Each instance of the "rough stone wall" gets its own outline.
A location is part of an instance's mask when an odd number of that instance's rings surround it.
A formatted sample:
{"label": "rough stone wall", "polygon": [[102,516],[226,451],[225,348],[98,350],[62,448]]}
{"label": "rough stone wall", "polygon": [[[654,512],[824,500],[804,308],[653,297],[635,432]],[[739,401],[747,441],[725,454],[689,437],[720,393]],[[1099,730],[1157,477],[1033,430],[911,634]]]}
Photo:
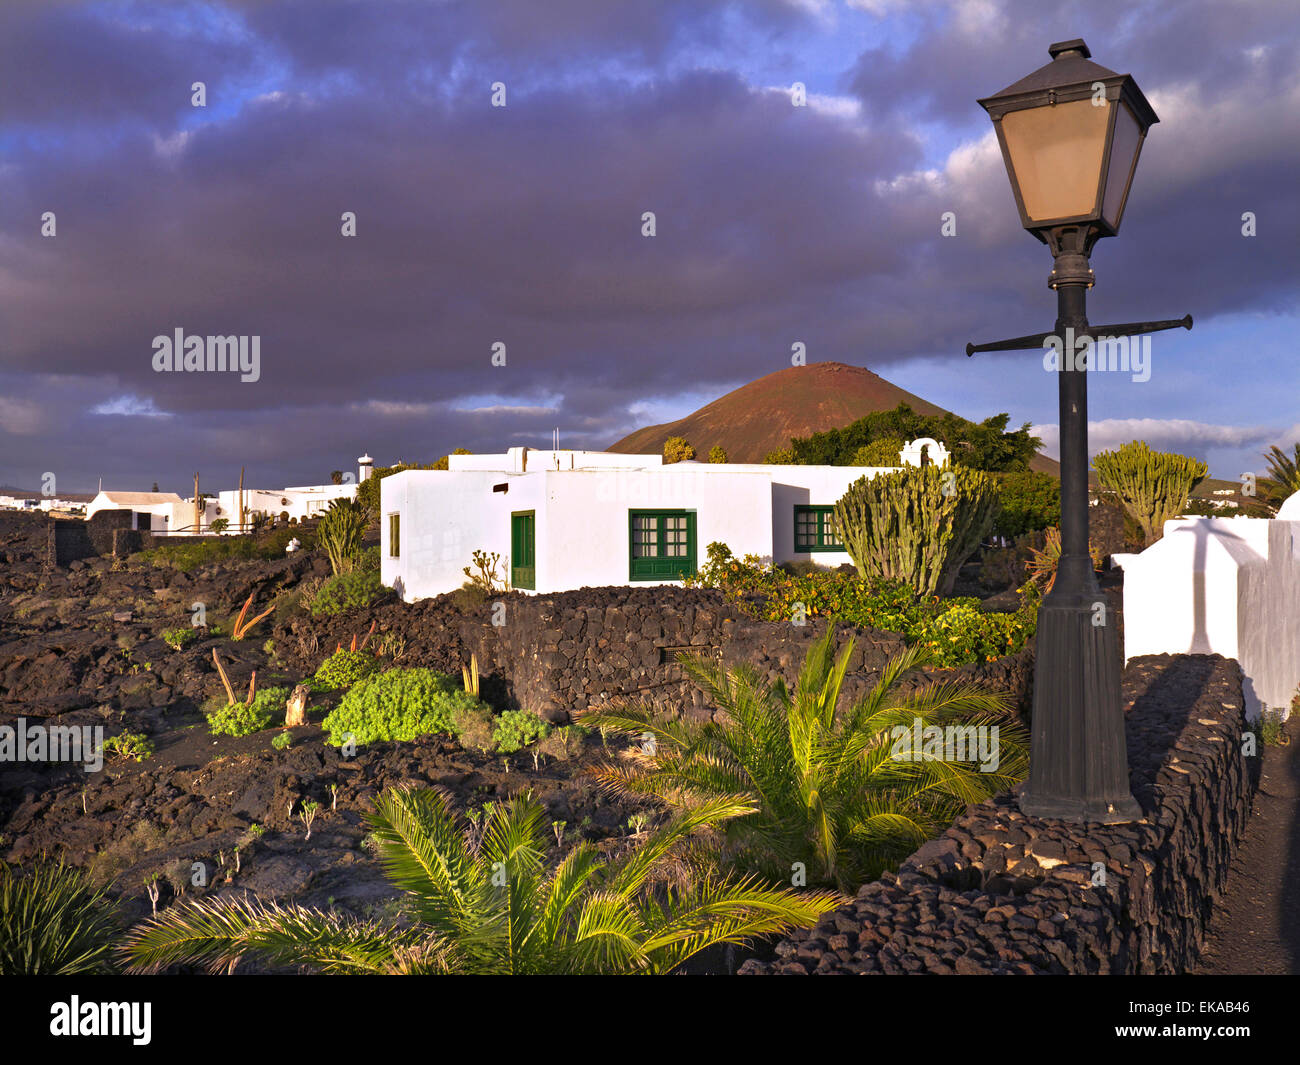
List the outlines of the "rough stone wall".
{"label": "rough stone wall", "polygon": [[746,961],[742,974],[907,973],[1083,973],[1134,974],[1183,972],[1199,956],[1212,908],[1226,883],[1231,857],[1244,831],[1257,777],[1242,750],[1244,711],[1240,669],[1234,661],[1215,656],[1160,656],[1133,659],[1123,675],[1131,785],[1146,818],[1136,824],[1081,826],[1021,815],[1011,794],[971,808],[943,836],[924,845],[896,873],[862,887],[852,902],[776,945],[774,961]]}
{"label": "rough stone wall", "polygon": [[[768,680],[779,676],[793,686],[809,644],[825,632],[825,619],[812,619],[803,627],[752,619],[716,591],[665,586],[652,588],[602,587],[541,596],[503,595],[468,609],[459,606],[455,594],[408,604],[388,604],[357,618],[295,623],[287,635],[303,635],[308,629],[319,648],[314,659],[304,657],[301,665],[316,668],[322,655],[355,632],[364,633],[373,616],[382,631],[400,634],[410,649],[400,664],[426,666],[456,674],[477,654],[485,697],[500,707],[525,707],[560,722],[569,712],[623,697],[701,716],[712,713],[701,694],[683,675],[677,651],[718,656],[727,666],[749,662]],[[856,641],[843,696],[851,700],[871,686],[885,663],[905,646],[900,635],[840,625],[836,639],[840,648],[851,637]],[[974,676],[1011,692],[1017,708],[1027,707],[1032,676],[1032,647],[1013,657],[943,673],[946,680],[958,675]],[[503,624],[491,624],[495,613]]]}

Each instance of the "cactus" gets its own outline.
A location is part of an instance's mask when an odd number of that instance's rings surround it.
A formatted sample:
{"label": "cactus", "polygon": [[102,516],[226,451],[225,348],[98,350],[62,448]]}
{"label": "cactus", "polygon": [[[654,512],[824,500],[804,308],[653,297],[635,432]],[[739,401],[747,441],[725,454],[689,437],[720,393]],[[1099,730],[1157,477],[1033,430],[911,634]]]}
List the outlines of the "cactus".
{"label": "cactus", "polygon": [[991,528],[999,506],[995,480],[980,472],[966,468],[910,467],[854,482],[835,506],[835,519],[847,550],[861,576],[895,579],[909,585],[920,595],[950,592],[961,564],[974,552]]}
{"label": "cactus", "polygon": [[364,506],[355,500],[339,499],[332,503],[321,519],[318,531],[318,543],[326,549],[334,575],[352,572],[362,551],[362,542],[367,523],[367,512]]}
{"label": "cactus", "polygon": [[1093,464],[1102,487],[1115,493],[1125,509],[1139,525],[1145,537],[1145,545],[1149,545],[1162,535],[1164,522],[1178,515],[1185,506],[1189,495],[1207,474],[1208,468],[1204,462],[1178,454],[1153,451],[1144,441],[1133,441],[1114,451],[1102,451],[1094,457]]}

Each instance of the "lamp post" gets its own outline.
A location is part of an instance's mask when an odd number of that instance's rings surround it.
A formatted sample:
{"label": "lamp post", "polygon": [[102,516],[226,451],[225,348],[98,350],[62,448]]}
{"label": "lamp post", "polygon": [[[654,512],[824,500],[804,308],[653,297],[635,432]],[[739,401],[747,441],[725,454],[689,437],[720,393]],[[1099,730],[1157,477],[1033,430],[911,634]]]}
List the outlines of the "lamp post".
{"label": "lamp post", "polygon": [[1050,248],[1055,262],[1047,284],[1058,293],[1055,331],[967,347],[967,352],[1040,348],[1048,341],[1063,355],[1058,365],[1061,490],[1061,555],[1053,588],[1044,598],[1038,614],[1029,782],[1019,798],[1023,813],[1075,821],[1117,822],[1141,819],[1142,813],[1130,790],[1120,687],[1121,662],[1116,619],[1099,590],[1089,552],[1089,526],[1086,357],[1098,337],[1120,337],[1181,326],[1191,329],[1191,318],[1090,328],[1086,315],[1086,292],[1095,282],[1088,258],[1097,239],[1118,233],[1142,143],[1157,117],[1133,79],[1091,62],[1089,49],[1081,38],[1050,45],[1051,62],[995,95],[978,101],[991,116],[1024,227]]}

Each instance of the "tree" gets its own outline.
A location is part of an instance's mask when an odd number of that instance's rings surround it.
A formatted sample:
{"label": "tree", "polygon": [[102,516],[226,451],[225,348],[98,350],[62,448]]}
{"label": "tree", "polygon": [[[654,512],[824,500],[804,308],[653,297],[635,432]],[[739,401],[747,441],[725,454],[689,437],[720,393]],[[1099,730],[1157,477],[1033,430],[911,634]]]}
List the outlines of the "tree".
{"label": "tree", "polygon": [[1274,513],[1287,498],[1300,491],[1300,442],[1294,446],[1294,454],[1289,456],[1274,444],[1265,455],[1269,470],[1268,476],[1260,479],[1257,486],[1261,491],[1262,499]]}
{"label": "tree", "polygon": [[[449,455],[444,455],[435,462],[431,467],[426,467],[432,469],[445,471],[449,470]],[[468,455],[473,452],[463,448],[456,448],[449,454],[456,455]]]}
{"label": "tree", "polygon": [[695,460],[696,452],[693,446],[682,437],[670,437],[665,442],[663,448],[663,457],[665,464],[670,464],[688,460]]}
{"label": "tree", "polygon": [[709,452],[708,459],[711,464],[726,464],[729,460],[726,450],[720,445],[714,445]]}
{"label": "tree", "polygon": [[910,585],[918,595],[949,594],[960,567],[990,532],[998,510],[996,485],[989,475],[967,468],[909,467],[853,482],[835,506],[834,517],[846,550],[861,576],[894,579]]}
{"label": "tree", "polygon": [[[554,867],[546,859],[552,829],[543,825],[544,807],[527,794],[490,807],[480,823],[470,824],[453,812],[446,794],[440,790],[396,788],[378,796],[369,819],[386,877],[406,893],[407,919],[398,922],[360,921],[305,907],[226,898],[176,905],[131,930],[123,949],[135,972],[153,972],[176,963],[206,963],[217,972],[251,952],[279,965],[303,965],[326,974],[584,974],[667,973],[708,947],[809,926],[841,900],[831,893],[773,890],[751,880],[698,871],[690,843],[695,832],[753,812],[753,806],[734,797],[703,802],[615,856],[581,841]],[[674,872],[688,874],[671,884],[663,882]]]}
{"label": "tree", "polygon": [[[929,661],[925,649],[913,646],[889,661],[873,688],[850,706],[840,708],[841,689],[855,642],[850,638],[836,660],[833,625],[809,648],[793,695],[780,679],[770,683],[749,663],[727,668],[711,657],[680,656],[684,671],[722,714],[711,720],[667,719],[652,706],[604,706],[582,713],[580,721],[633,737],[653,736],[653,751],[633,762],[601,767],[598,777],[609,790],[652,795],[679,812],[729,796],[755,806],[755,812],[725,824],[725,853],[737,866],[784,884],[795,863],[803,863],[810,884],[836,885],[847,891],[876,878],[908,856],[919,844],[943,831],[965,807],[1015,785],[1028,770],[1024,729],[1007,718],[1007,696],[965,682],[941,681],[904,693],[898,690],[904,677]],[[998,727],[998,764],[987,773],[980,764],[897,757],[899,734],[913,736],[918,719],[921,726]]]}
{"label": "tree", "polygon": [[994,524],[993,533],[1012,540],[1026,533],[1046,529],[1060,524],[1060,480],[1045,472],[1033,471],[1017,471],[995,475],[1001,507]]}
{"label": "tree", "polygon": [[343,482],[343,471],[339,470],[333,470],[330,475],[331,483],[335,485],[341,485]]}
{"label": "tree", "polygon": [[795,459],[793,449],[786,447],[770,451],[764,458],[763,463],[775,465],[790,465],[795,464]]}
{"label": "tree", "polygon": [[1042,441],[1029,435],[1030,422],[1010,433],[1006,429],[1010,417],[1005,412],[976,424],[951,413],[932,416],[918,414],[905,403],[892,410],[874,412],[848,426],[793,440],[791,446],[796,463],[819,465],[855,465],[854,458],[860,448],[882,438],[902,441],[930,437],[942,442],[952,454],[952,465],[990,471],[1025,470]]}
{"label": "tree", "polygon": [[900,453],[906,443],[899,437],[882,437],[860,447],[854,452],[850,465],[868,467],[882,467],[897,468],[901,466]]}
{"label": "tree", "polygon": [[1099,452],[1094,458],[1093,465],[1103,488],[1113,493],[1142,530],[1145,544],[1150,545],[1162,535],[1164,522],[1178,515],[1184,507],[1191,493],[1207,474],[1209,467],[1202,461],[1174,453],[1156,452],[1143,441],[1132,441],[1116,450]]}
{"label": "tree", "polygon": [[429,470],[436,469],[446,469],[445,457],[442,461],[445,465],[429,464],[420,465],[399,463],[390,467],[374,467],[369,478],[359,484],[355,499],[365,509],[368,522],[377,521],[380,513],[381,483],[383,479],[409,469]]}

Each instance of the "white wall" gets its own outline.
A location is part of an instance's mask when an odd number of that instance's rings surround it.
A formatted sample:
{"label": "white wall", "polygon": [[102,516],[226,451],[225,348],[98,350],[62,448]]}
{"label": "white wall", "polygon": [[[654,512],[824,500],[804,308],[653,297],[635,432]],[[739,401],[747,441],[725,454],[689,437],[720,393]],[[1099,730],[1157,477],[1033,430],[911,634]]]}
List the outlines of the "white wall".
{"label": "white wall", "polygon": [[1160,653],[1215,653],[1237,659],[1245,675],[1247,712],[1254,717],[1262,705],[1287,708],[1300,680],[1300,521],[1190,517],[1166,521],[1162,538],[1140,554],[1113,556],[1124,571],[1125,658]]}
{"label": "white wall", "polygon": [[[660,470],[588,471],[552,471],[544,474],[546,487],[545,511],[537,513],[538,591],[556,591],[588,586],[629,584],[630,552],[629,511],[644,509],[682,509],[696,512],[696,565],[703,563],[708,542],[725,541],[738,556],[750,553],[771,557],[771,485],[766,473],[742,471],[724,479],[708,475],[703,466],[672,464]],[[677,583],[672,581],[636,581],[638,585]]]}
{"label": "white wall", "polygon": [[[510,547],[510,513],[531,510],[538,512],[538,586],[541,590],[542,515],[544,510],[544,483],[539,475],[513,475],[491,471],[439,471],[409,470],[387,477],[381,483],[381,578],[384,584],[397,588],[408,601],[453,591],[467,581],[463,568],[471,565],[474,550],[500,553],[502,561],[499,573],[508,579]],[[400,557],[391,558],[389,514],[401,512]],[[493,492],[493,485],[508,484],[508,492]]]}

